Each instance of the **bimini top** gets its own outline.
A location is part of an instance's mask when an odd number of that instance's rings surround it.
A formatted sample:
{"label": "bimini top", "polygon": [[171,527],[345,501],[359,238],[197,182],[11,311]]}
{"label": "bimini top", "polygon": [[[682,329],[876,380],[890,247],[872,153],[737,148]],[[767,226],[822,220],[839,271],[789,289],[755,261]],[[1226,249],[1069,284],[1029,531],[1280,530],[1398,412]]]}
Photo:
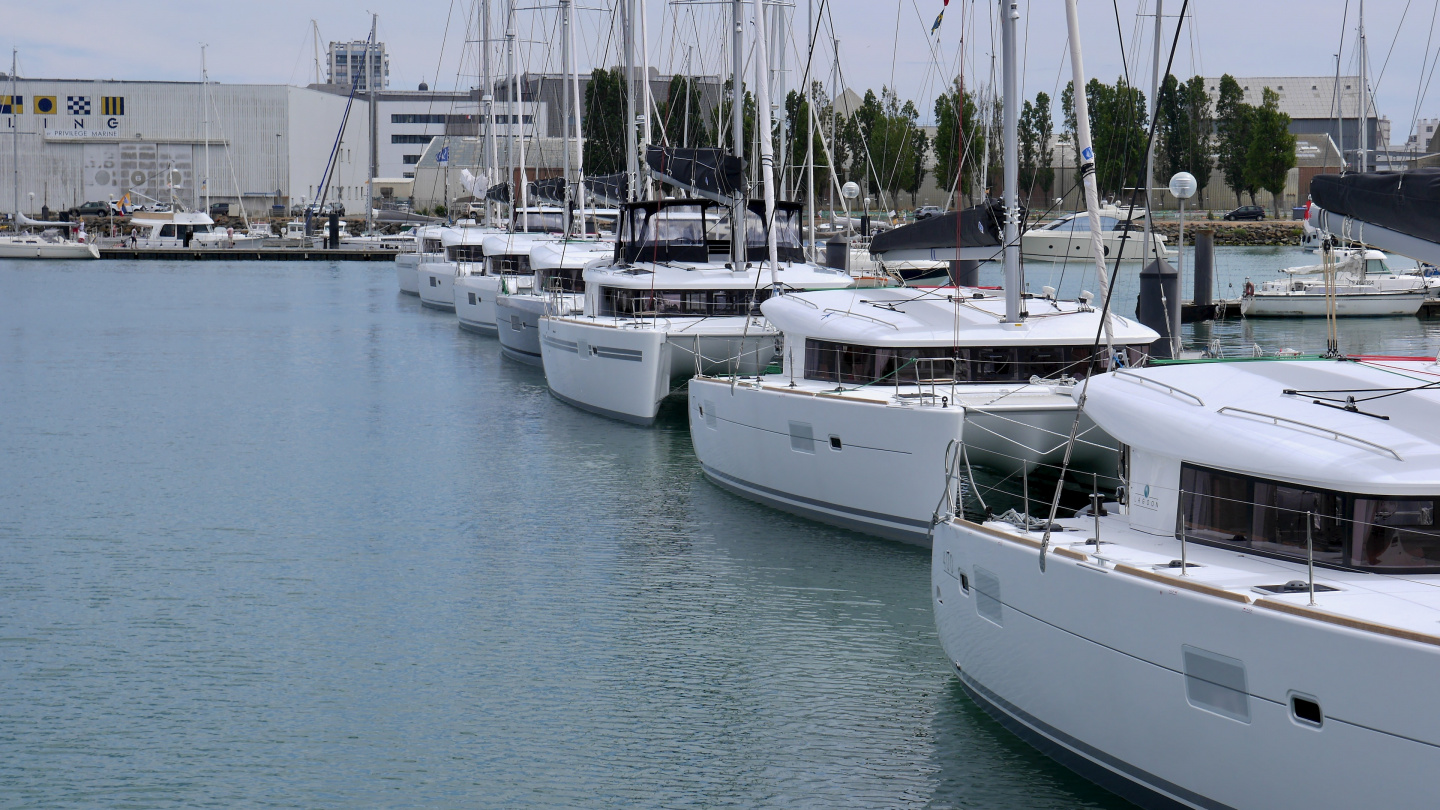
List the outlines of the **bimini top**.
{"label": "bimini top", "polygon": [[[1236,360],[1173,364],[1096,376],[1090,381],[1085,411],[1099,426],[1125,445],[1187,463],[1344,492],[1399,495],[1437,495],[1440,485],[1440,389],[1420,387],[1440,383],[1440,366],[1433,360],[1374,358],[1360,361],[1310,360]],[[1355,397],[1355,411],[1345,410],[1346,396]]]}
{"label": "bimini top", "polygon": [[529,256],[533,247],[538,243],[553,241],[557,238],[553,235],[542,233],[508,232],[492,232],[482,242],[486,256],[509,255],[520,255]]}
{"label": "bimini top", "polygon": [[615,242],[608,240],[590,240],[572,239],[570,240],[553,240],[533,243],[530,249],[531,266],[537,271],[562,268],[573,269],[581,269],[594,262],[609,259],[613,254]]}
{"label": "bimini top", "polygon": [[[697,199],[675,199],[629,203],[621,209],[621,218],[617,233],[617,263],[637,262],[705,262],[714,259],[724,262],[730,257],[731,209],[719,203],[701,198]],[[772,227],[776,236],[779,261],[799,262],[804,260],[800,224],[803,205],[790,202],[776,202]],[[746,260],[758,262],[768,258],[764,202],[751,200],[746,206]]]}
{"label": "bimini top", "polygon": [[[1073,345],[1086,346],[1094,344],[1101,318],[1098,310],[1080,303],[1033,298],[1024,301],[1028,316],[1021,327],[1002,325],[1005,309],[1004,298],[968,288],[927,290],[914,288],[873,288],[787,294],[765,301],[761,308],[767,319],[783,332],[817,339],[876,347]],[[1147,345],[1160,337],[1153,329],[1111,313],[1113,340],[1118,345]]]}

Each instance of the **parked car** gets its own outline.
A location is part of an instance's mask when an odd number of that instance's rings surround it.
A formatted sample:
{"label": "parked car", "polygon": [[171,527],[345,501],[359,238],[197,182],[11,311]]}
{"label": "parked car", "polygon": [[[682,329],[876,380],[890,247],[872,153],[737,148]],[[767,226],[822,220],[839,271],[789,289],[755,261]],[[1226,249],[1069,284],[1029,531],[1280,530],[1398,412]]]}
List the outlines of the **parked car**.
{"label": "parked car", "polygon": [[1261,206],[1255,205],[1245,205],[1237,208],[1225,214],[1222,218],[1227,221],[1234,221],[1247,220],[1260,221],[1265,219],[1265,211]]}
{"label": "parked car", "polygon": [[932,206],[923,206],[917,209],[914,214],[914,219],[916,222],[936,216],[942,213],[940,207],[931,205]]}
{"label": "parked car", "polygon": [[209,214],[211,217],[220,216],[229,216],[230,212],[230,203],[226,202],[215,202],[210,205]]}
{"label": "parked car", "polygon": [[301,219],[307,215],[315,218],[326,217],[333,212],[344,218],[345,212],[344,205],[337,202],[327,202],[323,207],[313,202],[303,206],[294,206],[291,210],[291,215]]}
{"label": "parked car", "polygon": [[103,216],[109,214],[111,209],[108,202],[96,201],[90,201],[69,209],[69,215],[73,218],[84,216]]}

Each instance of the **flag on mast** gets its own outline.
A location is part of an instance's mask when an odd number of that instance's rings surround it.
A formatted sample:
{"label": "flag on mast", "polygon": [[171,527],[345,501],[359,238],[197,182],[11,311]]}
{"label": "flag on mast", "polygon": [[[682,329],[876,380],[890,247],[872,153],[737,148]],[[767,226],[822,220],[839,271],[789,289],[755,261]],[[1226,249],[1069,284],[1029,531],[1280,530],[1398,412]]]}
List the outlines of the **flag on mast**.
{"label": "flag on mast", "polygon": [[933,35],[940,29],[945,11],[948,6],[949,0],[944,0],[942,8],[933,25],[930,33]]}

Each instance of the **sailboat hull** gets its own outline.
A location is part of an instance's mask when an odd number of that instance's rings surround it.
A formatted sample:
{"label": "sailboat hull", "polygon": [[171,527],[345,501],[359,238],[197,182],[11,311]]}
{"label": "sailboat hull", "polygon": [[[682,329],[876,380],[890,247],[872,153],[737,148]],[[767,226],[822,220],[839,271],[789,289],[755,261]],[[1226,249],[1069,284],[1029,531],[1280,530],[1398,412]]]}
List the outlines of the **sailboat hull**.
{"label": "sailboat hull", "polygon": [[[1426,292],[1391,293],[1386,291],[1361,294],[1335,296],[1337,317],[1375,317],[1416,315],[1426,297]],[[1307,293],[1283,293],[1279,294],[1259,294],[1241,299],[1241,311],[1245,317],[1326,317],[1326,296]]]}
{"label": "sailboat hull", "polygon": [[83,243],[67,241],[59,242],[48,242],[39,238],[30,238],[0,237],[0,259],[100,259],[98,247],[91,243]]}

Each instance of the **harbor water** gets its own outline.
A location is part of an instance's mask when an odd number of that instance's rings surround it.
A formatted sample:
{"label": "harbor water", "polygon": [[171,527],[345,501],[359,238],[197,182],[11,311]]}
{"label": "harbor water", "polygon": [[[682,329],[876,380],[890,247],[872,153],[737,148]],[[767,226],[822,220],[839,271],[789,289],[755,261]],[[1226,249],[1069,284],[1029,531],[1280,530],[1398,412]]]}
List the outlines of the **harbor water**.
{"label": "harbor water", "polygon": [[[430,312],[399,292],[385,264],[101,262],[0,264],[0,684],[0,807],[754,807],[1115,808],[1127,806],[1020,742],[965,698],[934,637],[927,552],[807,522],[726,494],[704,481],[692,454],[683,408],[666,409],[657,428],[638,428],[582,413],[549,397],[541,371],[501,359],[495,341],[458,331],[453,315]],[[1237,321],[1186,327],[1202,343],[1216,335],[1229,349],[1323,349],[1324,323]],[[1440,327],[1408,317],[1341,323],[1342,348],[1357,352],[1435,355]],[[1263,269],[1306,262],[1298,249],[1219,249],[1221,288],[1235,280],[1229,264]],[[1117,313],[1134,313],[1134,269],[1117,282]],[[1030,285],[1052,284],[1031,264]]]}

